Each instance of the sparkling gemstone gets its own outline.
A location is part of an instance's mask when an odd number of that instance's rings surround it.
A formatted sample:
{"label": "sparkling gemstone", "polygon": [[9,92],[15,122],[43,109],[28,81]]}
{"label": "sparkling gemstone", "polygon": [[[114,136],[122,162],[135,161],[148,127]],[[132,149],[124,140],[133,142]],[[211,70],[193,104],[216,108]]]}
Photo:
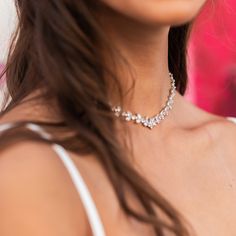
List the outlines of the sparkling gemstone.
{"label": "sparkling gemstone", "polygon": [[136,116],[134,115],[132,115],[132,120],[135,121],[136,120]]}
{"label": "sparkling gemstone", "polygon": [[121,116],[122,115],[124,117],[126,117],[127,112],[122,112]]}
{"label": "sparkling gemstone", "polygon": [[161,117],[165,116],[165,111],[163,109],[160,114]]}
{"label": "sparkling gemstone", "polygon": [[155,123],[160,123],[160,119],[157,117],[155,117]]}
{"label": "sparkling gemstone", "polygon": [[127,112],[125,116],[126,121],[130,121],[132,118],[132,113],[131,112]]}
{"label": "sparkling gemstone", "polygon": [[155,123],[154,119],[150,119],[148,123],[148,127],[152,129],[156,124]]}
{"label": "sparkling gemstone", "polygon": [[165,119],[171,109],[174,102],[173,100],[176,94],[176,86],[174,77],[172,73],[169,73],[170,78],[171,82],[171,87],[169,91],[169,94],[168,99],[165,106],[160,112],[160,113],[155,116],[151,118],[141,116],[140,114],[136,114],[134,115],[130,112],[129,111],[125,112],[123,112],[121,107],[119,106],[113,107],[112,110],[117,117],[121,116],[127,121],[134,121],[135,123],[139,123],[146,127],[150,129],[154,128],[154,127]]}
{"label": "sparkling gemstone", "polygon": [[148,118],[143,118],[142,121],[143,124],[146,128],[148,126],[149,122],[148,123]]}
{"label": "sparkling gemstone", "polygon": [[112,110],[112,111],[116,113],[120,113],[121,111],[121,109],[118,105],[117,107],[113,107]]}
{"label": "sparkling gemstone", "polygon": [[142,116],[139,114],[137,114],[136,117],[136,121],[134,122],[138,123],[141,123],[142,121]]}

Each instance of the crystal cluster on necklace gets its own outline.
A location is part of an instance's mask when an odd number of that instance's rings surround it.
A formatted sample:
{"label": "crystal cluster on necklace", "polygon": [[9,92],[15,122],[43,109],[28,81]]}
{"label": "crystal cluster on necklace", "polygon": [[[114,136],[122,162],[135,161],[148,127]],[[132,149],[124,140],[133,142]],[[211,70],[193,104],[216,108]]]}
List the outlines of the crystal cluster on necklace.
{"label": "crystal cluster on necklace", "polygon": [[166,103],[159,113],[152,117],[143,116],[140,114],[133,114],[132,112],[128,111],[123,111],[121,107],[120,106],[116,106],[112,107],[112,110],[115,115],[115,116],[120,117],[127,121],[131,121],[137,124],[140,124],[147,128],[152,129],[157,125],[163,120],[165,119],[165,118],[169,113],[169,112],[172,108],[172,107],[174,100],[173,100],[175,96],[176,92],[175,80],[172,73],[169,73],[169,74],[171,81],[171,88],[169,92],[169,95]]}

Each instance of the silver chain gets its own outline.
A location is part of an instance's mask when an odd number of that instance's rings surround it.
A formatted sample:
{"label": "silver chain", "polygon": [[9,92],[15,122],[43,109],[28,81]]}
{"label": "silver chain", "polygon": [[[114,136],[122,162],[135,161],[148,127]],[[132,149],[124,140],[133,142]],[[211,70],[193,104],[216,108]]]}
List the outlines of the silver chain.
{"label": "silver chain", "polygon": [[112,111],[114,112],[115,116],[120,117],[127,121],[132,121],[137,124],[140,124],[150,129],[154,128],[157,125],[163,120],[165,119],[165,118],[169,113],[169,112],[172,108],[174,101],[174,99],[176,92],[175,80],[172,73],[169,73],[169,74],[171,81],[171,90],[170,88],[168,99],[165,105],[158,114],[152,117],[143,116],[140,114],[133,114],[132,112],[128,111],[123,111],[121,107],[120,106],[116,106],[112,107]]}

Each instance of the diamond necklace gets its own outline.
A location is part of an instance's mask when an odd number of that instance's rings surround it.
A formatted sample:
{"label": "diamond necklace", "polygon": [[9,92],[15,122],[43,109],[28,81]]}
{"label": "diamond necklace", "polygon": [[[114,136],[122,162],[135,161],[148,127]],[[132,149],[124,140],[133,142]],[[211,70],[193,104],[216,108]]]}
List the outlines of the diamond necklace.
{"label": "diamond necklace", "polygon": [[164,120],[167,115],[168,115],[170,110],[172,109],[173,101],[174,98],[176,93],[174,92],[176,91],[175,80],[172,73],[169,73],[169,76],[171,80],[171,90],[170,88],[168,99],[165,105],[158,114],[152,117],[143,116],[137,113],[138,114],[133,114],[132,112],[128,111],[123,111],[121,107],[120,106],[116,106],[112,107],[112,112],[116,115],[114,116],[120,117],[127,121],[133,121],[134,123],[143,125],[143,126],[148,128],[151,129],[153,128],[163,120]]}

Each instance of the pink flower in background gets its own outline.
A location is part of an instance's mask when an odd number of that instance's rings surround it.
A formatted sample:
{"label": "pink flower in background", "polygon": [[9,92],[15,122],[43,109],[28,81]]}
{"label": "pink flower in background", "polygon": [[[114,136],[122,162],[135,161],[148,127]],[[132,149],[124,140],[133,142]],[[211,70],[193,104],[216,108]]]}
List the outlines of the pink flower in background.
{"label": "pink flower in background", "polygon": [[189,93],[191,98],[195,104],[206,110],[220,115],[229,116],[236,116],[236,29],[235,25],[236,19],[236,0],[226,0],[214,2],[209,1],[203,11],[199,16],[193,28],[190,44],[189,55],[189,74],[191,85]]}

